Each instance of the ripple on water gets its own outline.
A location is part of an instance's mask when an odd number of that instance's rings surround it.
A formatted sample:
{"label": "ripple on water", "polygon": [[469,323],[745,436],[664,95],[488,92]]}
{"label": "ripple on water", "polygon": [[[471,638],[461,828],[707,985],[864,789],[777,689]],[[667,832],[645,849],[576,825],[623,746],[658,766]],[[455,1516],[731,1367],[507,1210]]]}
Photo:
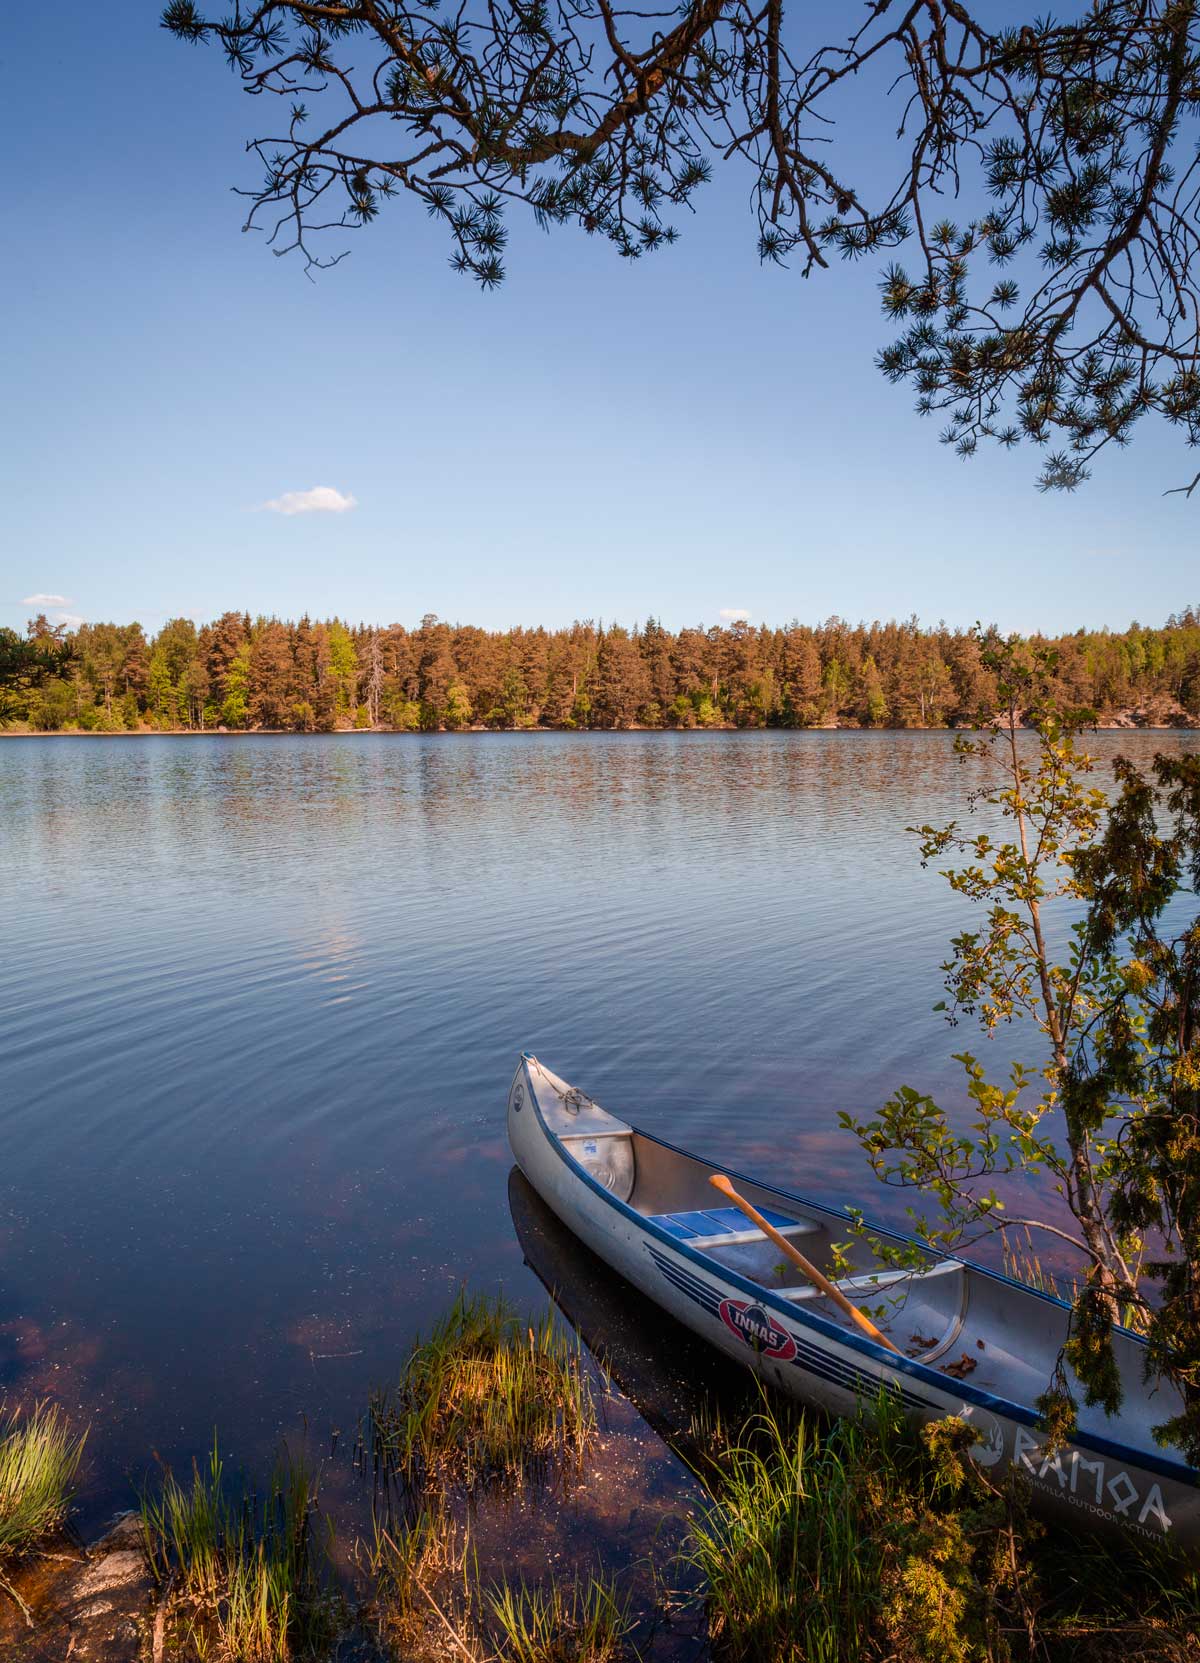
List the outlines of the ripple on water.
{"label": "ripple on water", "polygon": [[[835,1122],[837,1108],[873,1109],[901,1080],[953,1094],[960,1042],[931,1015],[946,941],[964,915],[935,874],[921,871],[904,826],[959,814],[967,776],[944,734],[777,734],[383,736],[35,740],[0,744],[0,1051],[5,1160],[0,1165],[0,1389],[53,1389],[99,1421],[90,1494],[99,1517],[153,1448],[182,1457],[207,1444],[215,1418],[237,1450],[256,1457],[293,1415],[347,1425],[463,1276],[539,1298],[508,1215],[502,1101],[517,1051],[529,1047],[612,1106],[675,1141],[876,1207],[880,1201]],[[1123,734],[1096,738],[1100,755],[1196,745],[1194,736]]]}

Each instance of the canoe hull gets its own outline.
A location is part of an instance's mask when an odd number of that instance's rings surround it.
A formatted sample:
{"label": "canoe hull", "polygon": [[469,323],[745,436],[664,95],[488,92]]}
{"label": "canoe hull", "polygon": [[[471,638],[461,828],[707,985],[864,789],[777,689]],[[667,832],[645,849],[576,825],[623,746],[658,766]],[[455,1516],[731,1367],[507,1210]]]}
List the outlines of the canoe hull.
{"label": "canoe hull", "polygon": [[[932,1368],[895,1357],[881,1347],[795,1309],[668,1236],[584,1171],[549,1125],[541,1104],[548,1080],[560,1098],[564,1084],[531,1058],[523,1059],[508,1095],[508,1131],[513,1154],[526,1178],[559,1219],[607,1265],[683,1325],[777,1390],[834,1414],[848,1414],[886,1388],[898,1394],[907,1413],[917,1422],[961,1415],[981,1430],[973,1455],[980,1466],[998,1473],[1012,1465],[1029,1481],[1039,1508],[1077,1526],[1103,1527],[1140,1540],[1200,1548],[1200,1490],[1190,1469],[1102,1438],[1083,1437],[1047,1457],[1032,1409],[993,1398]],[[817,1205],[784,1191],[770,1190],[783,1203]]]}

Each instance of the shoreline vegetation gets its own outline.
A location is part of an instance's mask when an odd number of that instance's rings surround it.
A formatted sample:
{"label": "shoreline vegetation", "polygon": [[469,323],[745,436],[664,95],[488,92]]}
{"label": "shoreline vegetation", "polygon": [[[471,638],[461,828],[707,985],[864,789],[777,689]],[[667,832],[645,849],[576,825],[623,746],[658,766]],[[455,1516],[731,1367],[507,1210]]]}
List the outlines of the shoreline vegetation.
{"label": "shoreline vegetation", "polygon": [[[233,729],[220,725],[213,727],[158,727],[144,723],[132,728],[83,727],[76,724],[45,730],[26,725],[0,726],[0,739],[93,738],[169,738],[328,737],[353,738],[396,733],[417,737],[428,733],[463,735],[524,733],[550,735],[568,732],[634,734],[700,732],[716,733],[796,731],[853,734],[914,732],[935,734],[960,731],[957,726],[872,727],[859,724],[811,724],[803,728],[787,728],[777,725],[749,728],[723,722],[692,729],[675,726],[650,726],[633,722],[613,729],[471,724],[456,728],[400,729],[384,725],[374,726],[360,725],[322,729],[251,726]],[[1140,720],[1141,711],[1123,711],[1089,725],[1089,731],[1112,732],[1183,733],[1200,730],[1200,716],[1166,723]]]}
{"label": "shoreline vegetation", "polygon": [[[58,625],[39,614],[22,634],[0,628],[0,733],[239,733],[814,729],[952,729],[969,726],[996,701],[996,678],[982,657],[979,631],[920,626],[917,620],[851,625],[836,616],[819,625],[754,626],[743,620],[670,632],[652,618],[631,629],[584,620],[565,629],[519,628],[493,633],[425,616],[418,627],[349,625],[340,620],[291,622],[230,611],[208,624],[175,618],[149,636],[139,623]],[[1063,708],[1089,709],[1101,728],[1200,728],[1200,608],[1189,607],[1160,625],[1032,638],[1055,653],[1054,698]]]}
{"label": "shoreline vegetation", "polygon": [[[115,1663],[300,1663],[354,1654],[381,1663],[639,1663],[704,1655],[718,1663],[1061,1663],[1080,1658],[1127,1663],[1183,1663],[1200,1643],[1200,1573],[1167,1548],[1077,1538],[1030,1516],[1028,1485],[996,1481],[968,1457],[974,1429],[954,1418],[913,1429],[887,1395],[832,1425],[763,1394],[747,1419],[725,1426],[713,1404],[669,1441],[679,1459],[679,1533],[621,1571],[593,1553],[587,1565],[557,1554],[531,1582],[508,1539],[480,1546],[480,1509],[518,1505],[526,1522],[593,1486],[609,1381],[552,1313],[531,1325],[503,1299],[463,1292],[427,1338],[417,1340],[394,1385],[371,1401],[345,1454],[371,1503],[364,1535],[328,1500],[334,1451],[317,1467],[286,1448],[264,1483],[229,1466],[217,1443],[182,1476],[160,1466],[135,1496],[135,1510],[83,1559],[60,1535],[81,1446],[44,1407],[5,1421],[0,1457],[38,1496],[31,1508],[9,1483],[10,1513],[23,1507],[29,1530],[9,1533],[0,1571],[53,1557],[59,1588],[7,1611],[37,1648],[63,1638]],[[113,1602],[96,1598],[114,1542],[125,1595],[117,1604],[122,1637],[108,1634]],[[3,1600],[22,1599],[14,1583],[0,1581],[0,1643],[5,1638]]]}

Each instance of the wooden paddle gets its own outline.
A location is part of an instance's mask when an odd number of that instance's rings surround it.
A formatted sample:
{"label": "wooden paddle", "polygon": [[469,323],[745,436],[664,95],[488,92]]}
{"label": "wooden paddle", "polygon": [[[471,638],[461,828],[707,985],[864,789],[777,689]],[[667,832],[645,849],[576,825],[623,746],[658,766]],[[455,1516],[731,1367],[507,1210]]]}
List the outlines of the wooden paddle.
{"label": "wooden paddle", "polygon": [[727,1176],[720,1174],[712,1174],[709,1183],[731,1201],[799,1268],[818,1290],[833,1301],[867,1336],[888,1349],[899,1354],[899,1348],[884,1334],[827,1278],[756,1210],[753,1205],[738,1193]]}

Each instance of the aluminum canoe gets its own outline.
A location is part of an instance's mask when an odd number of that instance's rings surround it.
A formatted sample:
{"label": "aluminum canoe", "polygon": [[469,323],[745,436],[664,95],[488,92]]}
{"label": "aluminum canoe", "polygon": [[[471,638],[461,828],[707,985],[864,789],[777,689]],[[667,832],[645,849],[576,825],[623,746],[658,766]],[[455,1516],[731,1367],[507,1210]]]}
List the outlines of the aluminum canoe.
{"label": "aluminum canoe", "polygon": [[[1074,1440],[1056,1450],[1045,1449],[1034,1403],[1047,1388],[1067,1334],[1067,1303],[977,1264],[928,1256],[922,1269],[899,1271],[881,1266],[857,1243],[838,1286],[850,1299],[867,1307],[901,1354],[866,1337],[735,1209],[725,1207],[708,1182],[714,1166],[611,1115],[528,1053],[522,1056],[510,1088],[506,1117],[512,1153],[527,1180],[564,1224],[616,1272],[680,1322],[773,1387],[832,1413],[849,1413],[887,1387],[917,1422],[959,1415],[979,1429],[973,1457],[984,1468],[1017,1467],[1029,1482],[1038,1506],[1077,1526],[1100,1526],[1143,1541],[1169,1541],[1192,1551],[1200,1546],[1200,1475],[1152,1431],[1178,1411],[1173,1388],[1144,1381],[1144,1344],[1137,1335],[1118,1329],[1114,1344],[1124,1392],[1118,1415],[1081,1407]],[[846,1240],[846,1211],[733,1172],[738,1190],[815,1264],[828,1269],[834,1241]],[[874,1233],[898,1242],[906,1239],[881,1228]]]}

